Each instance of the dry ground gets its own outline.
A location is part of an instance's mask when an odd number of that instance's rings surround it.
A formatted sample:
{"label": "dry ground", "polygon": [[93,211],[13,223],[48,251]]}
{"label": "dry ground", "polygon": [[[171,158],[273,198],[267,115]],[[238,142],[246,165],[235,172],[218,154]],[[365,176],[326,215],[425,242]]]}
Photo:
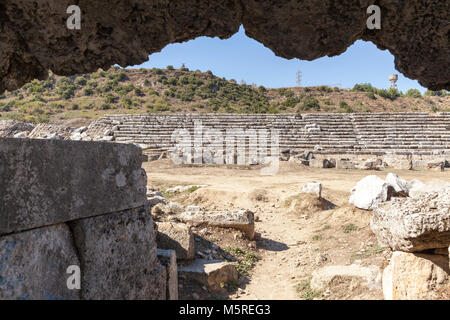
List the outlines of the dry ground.
{"label": "dry ground", "polygon": [[[417,178],[425,183],[435,179],[450,181],[450,172],[447,168],[446,172],[393,170],[377,171],[322,169],[311,168],[289,163],[282,163],[278,174],[274,176],[260,176],[259,168],[174,166],[168,159],[143,164],[148,176],[148,188],[162,191],[171,186],[184,185],[207,184],[207,187],[173,196],[171,199],[185,205],[196,204],[209,209],[225,210],[242,208],[253,210],[257,216],[256,231],[261,234],[261,238],[252,243],[241,239],[229,231],[205,231],[201,234],[194,230],[200,240],[195,244],[200,246],[203,242],[216,244],[220,250],[232,247],[239,247],[258,254],[261,258],[247,276],[242,278],[238,285],[219,297],[233,299],[382,299],[382,291],[371,291],[357,287],[350,290],[341,283],[335,283],[330,289],[323,292],[316,292],[309,287],[310,274],[318,268],[328,265],[347,265],[355,262],[364,265],[376,265],[382,268],[387,265],[390,254],[389,250],[378,245],[376,239],[369,226],[371,213],[348,205],[350,190],[359,180],[370,174],[375,174],[383,178],[391,171],[408,180]],[[322,197],[335,209],[317,211],[313,203],[309,206],[301,203],[294,204],[289,200],[296,199],[303,184],[312,181],[322,182],[323,187]],[[181,298],[192,298],[192,288],[181,288]],[[193,296],[201,299],[218,297],[205,291]]]}

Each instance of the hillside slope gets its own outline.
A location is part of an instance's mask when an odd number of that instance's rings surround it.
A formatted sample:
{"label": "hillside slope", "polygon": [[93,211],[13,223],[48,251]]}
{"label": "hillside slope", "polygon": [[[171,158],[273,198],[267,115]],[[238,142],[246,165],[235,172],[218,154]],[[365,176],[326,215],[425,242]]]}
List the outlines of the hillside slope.
{"label": "hillside slope", "polygon": [[445,91],[439,96],[422,96],[417,94],[413,97],[386,90],[379,90],[366,85],[359,86],[354,90],[326,87],[303,87],[271,89],[244,84],[238,84],[234,79],[228,80],[214,76],[211,72],[191,71],[186,68],[175,69],[170,66],[166,69],[122,69],[114,67],[107,71],[100,70],[95,73],[69,77],[51,75],[47,81],[34,81],[13,92],[8,92],[0,96],[0,119],[13,119],[31,122],[44,122],[78,118],[96,118],[105,114],[118,113],[182,113],[186,112],[254,113],[337,112],[427,112],[450,111],[450,96]]}

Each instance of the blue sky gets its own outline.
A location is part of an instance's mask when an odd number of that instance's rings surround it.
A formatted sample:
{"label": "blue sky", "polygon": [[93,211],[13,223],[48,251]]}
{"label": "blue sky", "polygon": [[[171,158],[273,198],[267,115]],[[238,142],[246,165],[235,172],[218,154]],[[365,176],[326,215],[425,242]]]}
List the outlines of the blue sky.
{"label": "blue sky", "polygon": [[387,51],[381,51],[371,42],[358,41],[348,48],[346,52],[336,57],[324,57],[311,62],[297,59],[290,60],[275,56],[273,52],[256,41],[246,36],[242,26],[240,31],[229,39],[223,40],[216,38],[201,37],[187,42],[167,45],[161,52],[150,55],[149,61],[131,68],[150,68],[154,67],[163,68],[169,65],[179,68],[183,62],[189,69],[205,71],[210,70],[216,75],[228,79],[234,79],[239,82],[243,80],[248,84],[262,85],[268,88],[272,88],[296,86],[296,73],[300,67],[302,74],[302,86],[316,86],[321,85],[336,86],[340,83],[342,88],[351,88],[357,83],[369,83],[379,88],[389,88],[388,75],[395,73],[399,75],[398,88],[404,92],[411,88],[417,88],[423,93],[426,89],[421,87],[418,82],[407,78],[394,69],[394,57]]}

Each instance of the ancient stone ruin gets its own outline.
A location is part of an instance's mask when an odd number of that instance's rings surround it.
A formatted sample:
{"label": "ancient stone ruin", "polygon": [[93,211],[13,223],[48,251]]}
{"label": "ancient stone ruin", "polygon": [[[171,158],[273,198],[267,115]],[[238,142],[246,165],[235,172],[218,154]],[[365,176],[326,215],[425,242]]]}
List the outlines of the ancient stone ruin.
{"label": "ancient stone ruin", "polygon": [[[215,258],[227,255],[216,248],[196,252],[197,245],[191,227],[199,225],[239,230],[251,241],[262,237],[255,230],[256,217],[251,210],[207,211],[198,206],[180,207],[155,192],[147,193],[146,172],[141,168],[145,156],[158,159],[195,147],[194,138],[177,150],[172,134],[180,129],[193,136],[196,122],[221,134],[234,127],[244,128],[243,147],[252,146],[246,130],[279,130],[280,160],[320,168],[377,170],[386,167],[405,169],[424,168],[442,171],[450,164],[450,112],[434,113],[406,113],[244,115],[236,114],[107,115],[85,127],[73,128],[51,124],[34,125],[0,120],[0,299],[178,299],[178,278],[191,278],[213,291],[222,289],[224,282],[235,283],[239,277],[235,264]],[[49,70],[59,75],[72,75],[91,72],[117,64],[125,67],[147,61],[149,53],[158,52],[168,44],[185,41],[201,36],[229,38],[244,26],[246,34],[285,58],[313,59],[341,54],[358,39],[370,41],[394,54],[397,70],[432,90],[450,89],[450,58],[448,42],[449,1],[398,1],[390,0],[378,1],[383,14],[383,27],[379,30],[368,30],[366,9],[373,1],[364,0],[242,1],[227,0],[213,1],[146,1],[116,0],[112,11],[110,1],[79,2],[83,13],[82,32],[66,29],[67,0],[19,1],[5,0],[0,3],[0,92],[15,90],[31,80],[47,78]],[[338,278],[356,278],[371,290],[383,289],[385,299],[450,299],[449,260],[450,193],[448,187],[421,192],[404,189],[404,182],[391,176],[385,180],[373,176],[354,187],[351,202],[354,207],[371,211],[371,229],[380,242],[395,252],[381,275],[379,267],[358,265],[330,266],[315,270],[308,289],[322,290]],[[322,195],[330,191],[317,182],[309,182],[301,192],[322,201],[316,206],[318,212],[330,209]],[[263,238],[281,251],[289,245]],[[308,218],[308,213],[302,212],[298,219]],[[327,257],[318,256],[317,266]],[[368,185],[372,198],[366,199]],[[199,148],[209,148],[202,141]],[[289,247],[303,245],[298,241]]]}
{"label": "ancient stone ruin", "polygon": [[[303,158],[308,165],[325,168],[329,166],[322,160],[331,158],[335,160],[329,167],[348,168],[357,167],[360,162],[354,160],[369,159],[375,156],[383,160],[388,166],[396,168],[426,168],[428,164],[439,158],[443,164],[450,156],[450,113],[442,113],[434,115],[423,113],[395,113],[333,114],[285,114],[269,115],[247,114],[189,114],[167,115],[115,115],[103,117],[91,124],[86,132],[92,137],[108,130],[112,132],[115,141],[119,142],[140,144],[146,153],[157,159],[163,151],[172,151],[176,143],[173,138],[173,133],[180,129],[187,129],[191,138],[190,148],[194,149],[194,127],[197,122],[203,126],[203,131],[210,129],[218,130],[225,136],[227,129],[238,128],[245,128],[243,144],[249,149],[249,131],[254,130],[279,130],[279,149],[282,154],[286,152],[293,156],[292,161],[302,161],[303,153],[309,150],[312,154]],[[208,141],[203,141],[202,147],[208,147]],[[319,161],[311,159],[313,154]]]}

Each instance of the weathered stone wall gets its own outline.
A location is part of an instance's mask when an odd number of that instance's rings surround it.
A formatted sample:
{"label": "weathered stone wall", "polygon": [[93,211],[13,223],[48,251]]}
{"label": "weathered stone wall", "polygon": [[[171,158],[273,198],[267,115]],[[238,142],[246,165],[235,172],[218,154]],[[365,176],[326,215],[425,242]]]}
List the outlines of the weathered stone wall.
{"label": "weathered stone wall", "polygon": [[[141,168],[142,156],[140,149],[132,145],[98,142],[80,142],[70,141],[0,138],[0,299],[166,299],[166,268],[157,261],[155,234],[149,205],[146,198],[146,174]],[[81,272],[81,290],[69,289],[67,285],[67,268],[72,265],[80,266]]]}

